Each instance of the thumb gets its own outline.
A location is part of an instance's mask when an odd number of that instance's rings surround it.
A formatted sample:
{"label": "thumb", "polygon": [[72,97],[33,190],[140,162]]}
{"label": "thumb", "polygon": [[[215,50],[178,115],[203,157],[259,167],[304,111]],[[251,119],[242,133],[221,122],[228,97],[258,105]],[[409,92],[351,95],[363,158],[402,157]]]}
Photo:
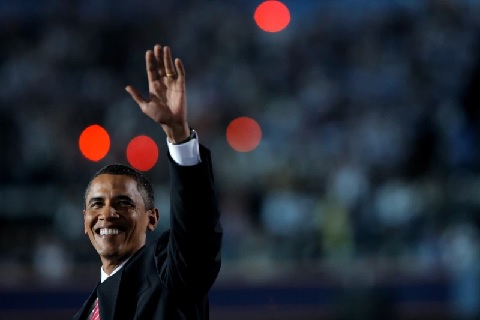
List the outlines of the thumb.
{"label": "thumb", "polygon": [[141,106],[147,102],[143,96],[133,87],[129,85],[125,87],[125,89],[131,96],[134,101],[140,106]]}

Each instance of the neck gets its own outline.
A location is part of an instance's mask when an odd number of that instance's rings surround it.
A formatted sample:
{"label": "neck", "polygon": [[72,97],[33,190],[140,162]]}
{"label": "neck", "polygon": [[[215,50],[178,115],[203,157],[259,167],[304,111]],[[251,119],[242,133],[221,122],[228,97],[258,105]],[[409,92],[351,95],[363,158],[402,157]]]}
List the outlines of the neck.
{"label": "neck", "polygon": [[103,270],[107,275],[111,275],[114,270],[129,257],[127,257],[113,261],[107,260],[102,259],[102,266]]}

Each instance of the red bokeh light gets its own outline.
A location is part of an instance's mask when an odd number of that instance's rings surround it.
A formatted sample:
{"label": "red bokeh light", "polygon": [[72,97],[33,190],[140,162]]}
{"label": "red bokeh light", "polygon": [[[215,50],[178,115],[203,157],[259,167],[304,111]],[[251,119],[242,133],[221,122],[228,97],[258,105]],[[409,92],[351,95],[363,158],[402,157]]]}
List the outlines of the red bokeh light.
{"label": "red bokeh light", "polygon": [[287,27],[290,22],[290,12],[287,6],[281,2],[276,0],[268,0],[260,4],[256,9],[254,15],[254,19],[259,28],[267,32],[278,32],[282,30]]}
{"label": "red bokeh light", "polygon": [[110,148],[110,138],[108,133],[102,126],[95,124],[89,126],[83,130],[79,138],[79,148],[84,157],[92,161],[96,162],[104,158],[108,152]]}
{"label": "red bokeh light", "polygon": [[147,171],[151,169],[157,162],[159,153],[157,145],[154,140],[147,136],[142,135],[134,138],[128,144],[126,153],[127,155],[127,159],[131,166],[138,170],[143,171]]}
{"label": "red bokeh light", "polygon": [[228,126],[226,132],[226,137],[227,141],[232,148],[237,151],[242,152],[248,152],[254,150],[260,143],[262,136],[262,132],[259,124],[255,120],[248,117],[240,117],[233,120]]}

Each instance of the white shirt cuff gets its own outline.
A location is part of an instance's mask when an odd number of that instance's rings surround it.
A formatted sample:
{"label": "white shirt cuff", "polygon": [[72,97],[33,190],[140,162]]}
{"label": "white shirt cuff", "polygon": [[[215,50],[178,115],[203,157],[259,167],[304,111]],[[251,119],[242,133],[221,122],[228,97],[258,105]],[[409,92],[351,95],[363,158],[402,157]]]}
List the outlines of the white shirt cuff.
{"label": "white shirt cuff", "polygon": [[184,166],[192,166],[197,164],[201,162],[199,147],[199,143],[198,138],[195,132],[195,137],[188,141],[184,143],[180,144],[174,144],[168,141],[167,138],[167,143],[170,155],[175,162],[179,165]]}

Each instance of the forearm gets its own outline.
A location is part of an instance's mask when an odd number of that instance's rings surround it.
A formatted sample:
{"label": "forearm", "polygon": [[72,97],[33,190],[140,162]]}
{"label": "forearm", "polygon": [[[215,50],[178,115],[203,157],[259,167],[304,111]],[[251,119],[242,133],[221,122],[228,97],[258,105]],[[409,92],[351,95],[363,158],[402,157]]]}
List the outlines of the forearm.
{"label": "forearm", "polygon": [[219,211],[215,191],[210,155],[209,151],[204,146],[199,146],[201,162],[192,166],[182,166],[174,163],[170,163],[171,194],[171,220],[173,232],[188,236],[212,232],[219,219]]}
{"label": "forearm", "polygon": [[220,216],[215,193],[211,163],[209,151],[200,145],[201,162],[193,166],[180,166],[171,160],[170,167],[171,189],[171,218],[170,238],[168,247],[171,281],[182,282],[182,286],[194,291],[203,293],[210,288],[220,269],[220,254],[222,231],[219,221]]}

